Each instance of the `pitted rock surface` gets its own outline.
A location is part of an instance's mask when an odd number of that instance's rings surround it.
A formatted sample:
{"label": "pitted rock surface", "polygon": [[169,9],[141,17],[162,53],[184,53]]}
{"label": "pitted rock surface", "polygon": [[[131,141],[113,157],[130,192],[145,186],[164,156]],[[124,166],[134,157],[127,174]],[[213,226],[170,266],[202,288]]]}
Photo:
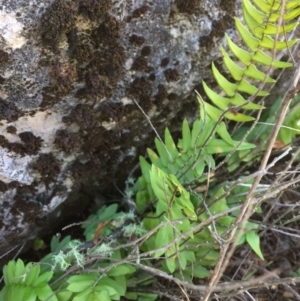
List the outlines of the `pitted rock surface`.
{"label": "pitted rock surface", "polygon": [[6,0],[0,7],[0,228],[0,253],[4,253],[50,227],[52,223],[85,207],[91,200],[117,182],[123,182],[137,162],[138,155],[145,153],[145,148],[152,145],[154,134],[148,122],[134,102],[135,99],[149,117],[160,134],[167,125],[171,130],[178,130],[185,115],[190,121],[197,116],[197,104],[193,97],[188,97],[204,78],[209,83],[212,78],[210,70],[211,61],[219,58],[219,46],[226,32],[233,36],[233,17],[240,9],[240,2],[221,0],[184,1],[180,0],[126,0]]}

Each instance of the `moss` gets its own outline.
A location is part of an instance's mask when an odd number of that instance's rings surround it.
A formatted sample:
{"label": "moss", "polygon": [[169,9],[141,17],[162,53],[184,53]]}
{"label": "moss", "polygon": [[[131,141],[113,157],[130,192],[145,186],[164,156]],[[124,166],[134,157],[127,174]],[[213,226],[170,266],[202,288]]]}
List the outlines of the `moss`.
{"label": "moss", "polygon": [[0,67],[3,66],[8,63],[9,59],[9,54],[3,50],[0,50]]}
{"label": "moss", "polygon": [[69,154],[72,152],[76,152],[77,151],[82,147],[83,143],[82,139],[80,138],[78,133],[73,133],[63,129],[56,131],[55,137],[54,144],[57,149],[61,150],[66,153]]}
{"label": "moss", "polygon": [[179,12],[183,13],[187,13],[191,14],[195,12],[195,11],[199,6],[199,0],[176,0],[175,3],[179,11]]}
{"label": "moss", "polygon": [[98,47],[102,46],[107,47],[108,45],[112,46],[117,44],[120,37],[120,25],[118,21],[113,17],[109,15],[107,15],[103,22],[102,22],[100,26],[93,31],[91,36],[93,41],[96,45]]}
{"label": "moss", "polygon": [[7,102],[7,101],[0,98],[0,120],[7,120],[7,122],[11,122],[15,121],[21,116],[21,112],[16,106],[13,102]]}
{"label": "moss", "polygon": [[93,57],[93,50],[91,45],[86,43],[83,41],[78,37],[78,33],[76,28],[74,28],[69,32],[67,34],[67,40],[69,45],[68,49],[68,53],[71,59],[75,59],[78,63],[80,65],[84,65],[90,62]]}
{"label": "moss", "polygon": [[224,22],[224,18],[216,21],[215,19],[212,23],[212,29],[209,35],[208,36],[200,37],[199,41],[200,45],[201,48],[205,47],[207,51],[211,51],[214,47],[216,43],[215,40],[216,38],[220,38],[224,36],[227,28],[227,24],[225,20]]}
{"label": "moss", "polygon": [[73,87],[72,85],[76,80],[78,75],[75,66],[66,62],[57,61],[52,64],[50,68],[49,76],[50,74],[50,79],[53,83],[54,84],[56,89],[57,95],[65,95],[71,91]]}
{"label": "moss", "polygon": [[158,86],[158,92],[155,96],[155,101],[158,105],[160,103],[167,98],[168,94],[166,89],[164,85],[160,84]]}
{"label": "moss", "polygon": [[220,3],[220,8],[227,12],[227,13],[233,17],[235,14],[235,10],[236,0],[221,0]]}
{"label": "moss", "polygon": [[167,98],[171,101],[174,101],[178,99],[180,97],[175,93],[170,93]]}
{"label": "moss", "polygon": [[141,50],[141,55],[144,56],[149,56],[151,53],[151,47],[149,46],[144,46]]}
{"label": "moss", "polygon": [[52,95],[51,96],[51,91],[53,94],[53,88],[51,87],[46,87],[42,89],[42,94],[41,92],[42,98],[42,102],[40,103],[40,107],[43,108],[50,107],[52,106],[60,100],[59,98]]}
{"label": "moss", "polygon": [[26,155],[25,154],[24,146],[22,144],[18,143],[11,143],[2,135],[0,135],[0,145],[3,149],[4,148],[8,149],[8,151],[14,152],[22,156]]}
{"label": "moss", "polygon": [[139,17],[147,12],[149,8],[147,7],[149,6],[144,5],[134,10],[131,16],[133,17],[131,18],[139,18]]}
{"label": "moss", "polygon": [[36,161],[29,166],[40,174],[42,182],[43,181],[47,186],[50,182],[54,182],[57,177],[57,176],[60,171],[60,167],[59,163],[56,158],[52,154],[48,153],[42,153],[44,154],[40,154]]}
{"label": "moss", "polygon": [[73,123],[77,123],[82,129],[93,128],[95,128],[98,124],[99,126],[99,122],[94,114],[93,109],[92,107],[87,105],[81,104],[80,104],[73,108],[68,116],[64,116],[62,121],[68,125],[69,125]]}
{"label": "moss", "polygon": [[55,0],[46,10],[41,19],[40,28],[41,35],[42,41],[44,45],[53,49],[57,48],[57,45],[62,35],[69,31],[73,27],[75,23],[78,10],[78,5],[77,1],[59,0]]}
{"label": "moss", "polygon": [[169,58],[165,57],[167,58],[163,58],[161,61],[161,62],[160,66],[163,68],[166,67],[169,63],[170,62]]}
{"label": "moss", "polygon": [[138,46],[140,46],[145,42],[145,38],[141,36],[138,36],[134,34],[130,36],[129,39],[129,43],[134,44]]}
{"label": "moss", "polygon": [[86,17],[86,16],[93,21],[98,20],[104,16],[110,8],[111,8],[112,4],[111,0],[81,0],[79,3],[79,12],[83,14],[82,15]]}
{"label": "moss", "polygon": [[103,76],[102,76],[96,71],[92,71],[92,70],[87,72],[85,77],[86,87],[86,94],[88,98],[93,99],[97,94],[97,97],[101,98],[106,97],[110,97],[112,94],[112,90],[107,83]]}
{"label": "moss", "polygon": [[17,130],[15,127],[10,125],[9,127],[8,125],[6,129],[7,133],[13,134],[16,134]]}
{"label": "moss", "polygon": [[23,132],[18,135],[23,143],[24,143],[24,147],[25,153],[30,155],[34,155],[38,153],[41,147],[43,139],[34,135],[30,132]]}
{"label": "moss", "polygon": [[97,174],[101,175],[101,171],[102,167],[97,164],[90,162],[82,163],[78,161],[75,161],[69,169],[73,179],[77,182],[75,183],[81,184],[88,185]]}
{"label": "moss", "polygon": [[146,71],[148,66],[148,62],[146,58],[142,56],[138,57],[137,57],[135,61],[134,61],[132,65],[131,70],[138,71]]}
{"label": "moss", "polygon": [[176,69],[172,69],[170,68],[164,71],[165,77],[167,81],[167,82],[171,82],[178,81],[180,78],[180,76],[177,70]]}
{"label": "moss", "polygon": [[144,77],[139,77],[141,78],[136,78],[132,83],[129,90],[129,93],[136,97],[139,96],[143,95],[147,96],[151,94],[152,88],[152,86],[150,82]]}
{"label": "moss", "polygon": [[148,78],[150,81],[155,81],[156,77],[155,73],[151,73]]}
{"label": "moss", "polygon": [[225,31],[229,28],[234,28],[234,24],[235,8],[236,0],[221,0],[220,3],[220,8],[224,10],[225,14],[223,18],[221,18],[218,20],[214,20],[212,23],[212,28],[211,32],[208,36],[202,37],[200,37],[199,42],[199,44],[201,48],[205,48],[208,53],[210,51],[215,47],[216,43],[216,38],[220,38],[224,37],[225,33]]}

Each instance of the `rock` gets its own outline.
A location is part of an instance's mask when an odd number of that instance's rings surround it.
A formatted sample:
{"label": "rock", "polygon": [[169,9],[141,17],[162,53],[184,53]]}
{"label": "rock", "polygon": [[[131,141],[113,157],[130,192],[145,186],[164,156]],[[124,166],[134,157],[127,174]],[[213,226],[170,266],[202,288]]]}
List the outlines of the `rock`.
{"label": "rock", "polygon": [[8,252],[28,239],[32,239],[39,233],[45,233],[52,227],[68,216],[82,211],[91,201],[111,187],[114,182],[122,183],[137,162],[138,157],[153,140],[154,134],[148,122],[132,99],[137,100],[160,134],[166,125],[177,131],[184,116],[192,120],[197,114],[197,105],[193,98],[186,98],[204,78],[208,82],[212,80],[210,69],[211,62],[220,56],[219,47],[226,31],[230,34],[234,33],[233,17],[241,4],[234,1],[218,0],[162,0],[158,1],[144,0],[137,1],[109,0],[7,0],[0,7],[0,191],[0,255]]}

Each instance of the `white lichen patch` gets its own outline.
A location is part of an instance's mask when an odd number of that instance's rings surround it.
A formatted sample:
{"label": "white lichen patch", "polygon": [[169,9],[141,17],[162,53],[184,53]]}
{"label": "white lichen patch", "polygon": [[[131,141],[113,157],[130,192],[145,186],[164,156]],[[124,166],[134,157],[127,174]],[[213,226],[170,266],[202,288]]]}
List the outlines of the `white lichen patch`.
{"label": "white lichen patch", "polygon": [[28,131],[44,140],[43,145],[43,152],[52,150],[52,146],[54,139],[56,131],[64,127],[61,118],[62,118],[61,114],[57,113],[53,111],[38,111],[35,115],[31,116],[25,116],[21,117],[15,122],[10,124],[17,128],[17,133],[24,132]]}
{"label": "white lichen patch", "polygon": [[26,166],[30,163],[32,157],[28,156],[20,157],[14,154],[9,154],[6,149],[0,148],[0,180],[6,183],[10,183],[12,181],[17,181],[23,184],[27,184],[27,185],[31,184],[34,179],[33,175]]}
{"label": "white lichen patch", "polygon": [[50,200],[52,201],[48,204],[47,209],[51,212],[58,206],[63,203],[66,199],[66,196],[55,196]]}
{"label": "white lichen patch", "polygon": [[123,97],[123,99],[122,97],[120,101],[124,104],[122,105],[132,104],[133,102],[133,100],[127,97]]}
{"label": "white lichen patch", "polygon": [[22,47],[25,44],[26,40],[22,35],[23,28],[23,24],[18,21],[17,22],[16,16],[14,12],[9,13],[3,12],[5,11],[0,10],[0,35],[4,38],[5,46],[6,49],[14,49]]}
{"label": "white lichen patch", "polygon": [[[15,136],[6,132],[7,122],[3,121],[0,130],[1,134],[11,143],[17,142],[20,143],[19,137],[16,135],[22,132],[30,132],[34,135],[43,139],[40,153],[46,153],[53,150],[53,144],[56,131],[62,128],[61,115],[54,112],[44,111],[46,112],[38,112],[33,116],[25,116],[21,117],[16,121],[9,124],[15,127],[17,131]],[[0,180],[6,183],[13,181],[17,181],[24,184],[30,185],[33,181],[35,177],[32,171],[28,166],[36,156],[28,156],[30,155],[21,156],[13,152],[8,152],[7,149],[0,146]]]}

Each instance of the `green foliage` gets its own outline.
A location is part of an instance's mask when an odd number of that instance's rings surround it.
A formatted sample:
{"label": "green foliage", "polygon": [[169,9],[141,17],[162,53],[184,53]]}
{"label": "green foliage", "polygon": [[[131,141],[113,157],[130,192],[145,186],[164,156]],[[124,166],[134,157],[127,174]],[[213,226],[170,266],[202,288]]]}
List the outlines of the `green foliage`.
{"label": "green foliage", "polygon": [[[239,19],[235,18],[235,25],[242,40],[249,50],[247,51],[241,48],[234,43],[226,33],[226,39],[230,50],[236,60],[236,63],[227,51],[221,47],[224,66],[234,82],[230,81],[223,76],[213,63],[212,66],[212,72],[219,86],[225,95],[224,97],[215,92],[203,81],[203,87],[206,94],[214,106],[205,102],[205,107],[208,114],[216,122],[225,110],[225,118],[240,122],[255,120],[253,117],[241,114],[232,107],[240,107],[245,110],[258,110],[263,107],[246,100],[243,95],[247,94],[251,96],[267,96],[268,92],[256,88],[262,83],[272,83],[276,81],[266,75],[266,68],[285,68],[293,66],[289,63],[280,61],[274,59],[268,54],[270,50],[283,50],[295,44],[299,40],[295,39],[288,41],[275,41],[274,38],[277,34],[285,34],[294,30],[298,25],[297,19],[300,14],[300,4],[296,1],[292,1],[288,2],[285,8],[285,12],[281,26],[277,24],[280,14],[281,0],[268,1],[252,0],[242,0],[242,7],[244,20],[247,26],[243,25]],[[256,65],[262,65],[266,67],[260,66],[260,71]]]}
{"label": "green foliage", "polygon": [[[155,212],[149,214],[144,220],[144,226],[148,232],[163,224],[156,233],[146,240],[142,247],[142,251],[158,250],[152,254],[154,258],[166,257],[165,262],[162,267],[164,271],[175,274],[181,269],[192,277],[206,278],[209,274],[208,267],[214,266],[218,259],[218,251],[219,245],[212,233],[221,240],[226,238],[226,232],[235,220],[234,214],[229,214],[213,219],[208,225],[203,225],[209,218],[218,214],[223,214],[230,209],[228,201],[224,196],[226,191],[220,186],[210,190],[209,201],[205,200],[203,194],[197,194],[191,189],[185,188],[195,186],[208,179],[208,173],[204,173],[204,170],[215,168],[214,155],[224,155],[232,151],[243,151],[251,149],[254,145],[233,140],[227,131],[224,123],[217,124],[208,116],[203,115],[200,109],[200,118],[195,121],[191,129],[185,119],[182,128],[182,137],[176,146],[170,132],[166,129],[164,143],[156,139],[156,145],[157,153],[152,150],[148,149],[148,155],[152,164],[150,164],[141,156],[140,161],[142,169],[142,175],[138,180],[134,188],[136,193],[137,208],[141,211],[145,210],[149,203],[155,200]],[[262,256],[254,231],[247,236],[247,242],[256,253]],[[197,265],[197,276],[193,273]],[[201,252],[196,246],[202,245]],[[243,199],[240,199],[237,204],[241,203]],[[201,99],[199,103],[201,108]]]}
{"label": "green foliage", "polygon": [[[277,138],[273,147],[275,149],[279,149],[291,144],[294,139],[300,134],[300,95],[298,93],[292,101],[286,117],[278,133]],[[281,99],[278,98],[272,105],[269,109],[264,112],[256,125],[247,137],[247,141],[248,141],[256,145],[258,145],[265,142],[272,130],[275,123],[277,114],[280,107]],[[248,162],[249,165],[260,158],[257,153],[250,150],[243,150],[245,151],[236,152],[232,155],[228,162],[229,166],[229,171],[232,171],[239,167],[241,161]],[[237,140],[241,140],[245,135],[250,128],[243,126],[232,136]],[[262,147],[262,151],[265,149]]]}
{"label": "green foliage", "polygon": [[[163,143],[156,138],[155,141],[157,153],[150,149],[147,150],[151,163],[163,170],[164,172],[173,174],[183,183],[195,181],[200,182],[206,180],[207,175],[202,177],[206,167],[211,169],[215,168],[214,154],[224,155],[234,150],[241,151],[248,150],[256,146],[245,142],[241,143],[232,139],[227,131],[224,121],[217,124],[208,116],[201,113],[202,100],[198,98],[200,106],[200,118],[194,122],[192,128],[190,128],[186,119],[182,123],[182,137],[176,146],[168,129],[165,130],[165,141]],[[142,157],[140,157],[140,164],[142,171],[143,177],[139,179],[136,185],[135,190],[137,194],[137,205],[140,210],[148,203],[145,199],[152,199],[154,196],[149,172],[151,165]]]}
{"label": "green foliage", "polygon": [[[256,87],[263,82],[274,83],[273,79],[265,75],[265,70],[257,65],[276,68],[288,68],[291,64],[271,59],[268,49],[282,50],[294,44],[296,39],[286,43],[280,41],[274,42],[273,36],[294,30],[298,23],[294,21],[300,14],[300,4],[296,1],[287,2],[284,18],[285,24],[278,28],[276,24],[279,17],[280,1],[243,0],[243,14],[247,27],[235,18],[235,24],[241,38],[249,50],[247,51],[239,47],[226,34],[226,39],[231,52],[236,58],[235,62],[227,51],[221,47],[223,62],[234,82],[227,80],[212,63],[212,70],[215,78],[222,91],[220,95],[203,83],[204,90],[214,105],[206,104],[199,95],[200,117],[190,126],[185,118],[182,124],[182,136],[176,144],[169,130],[165,129],[164,141],[155,138],[155,150],[147,149],[149,161],[140,156],[141,176],[127,192],[129,199],[135,194],[137,211],[133,213],[132,206],[128,213],[118,212],[118,205],[103,206],[96,214],[91,215],[83,226],[86,242],[73,240],[68,236],[61,241],[55,236],[51,242],[51,252],[37,264],[29,263],[25,266],[22,260],[10,261],[3,269],[5,286],[0,293],[0,300],[11,301],[17,300],[36,301],[69,301],[120,300],[123,296],[130,300],[151,301],[157,299],[157,294],[127,290],[138,281],[145,279],[143,285],[151,284],[155,279],[137,269],[141,257],[144,264],[163,272],[190,283],[195,279],[204,279],[210,277],[210,271],[216,264],[219,258],[220,247],[235,222],[238,212],[234,207],[242,203],[251,186],[253,179],[244,182],[241,175],[240,184],[228,189],[232,183],[215,183],[214,174],[219,159],[227,156],[228,171],[234,170],[239,165],[241,160],[253,163],[254,158],[251,153],[258,141],[262,141],[270,131],[278,104],[274,104],[270,110],[264,114],[258,124],[249,135],[246,142],[244,137],[249,128],[243,126],[232,137],[220,117],[225,110],[224,116],[228,119],[243,122],[255,119],[235,111],[232,107],[241,107],[246,110],[260,110],[263,106],[246,101],[244,94],[262,96],[268,94]],[[300,107],[296,99],[278,136],[278,140],[284,145],[290,143],[300,129]],[[258,233],[258,224],[248,221],[238,244],[247,243],[254,252],[263,260]],[[143,236],[136,246],[127,242]],[[207,185],[205,192],[197,190],[202,185]],[[37,248],[42,246],[41,241],[37,241]],[[143,254],[147,254],[147,259],[143,258]],[[126,248],[121,244],[127,244]]]}
{"label": "green foliage", "polygon": [[52,271],[41,273],[40,270],[40,264],[35,264],[29,263],[25,266],[22,260],[18,259],[17,261],[11,261],[6,265],[4,266],[3,271],[4,281],[5,285],[0,294],[0,300],[13,301],[11,300],[26,301],[33,301],[38,300],[42,301],[46,300],[53,301],[58,301],[51,288],[48,284],[53,275]]}

